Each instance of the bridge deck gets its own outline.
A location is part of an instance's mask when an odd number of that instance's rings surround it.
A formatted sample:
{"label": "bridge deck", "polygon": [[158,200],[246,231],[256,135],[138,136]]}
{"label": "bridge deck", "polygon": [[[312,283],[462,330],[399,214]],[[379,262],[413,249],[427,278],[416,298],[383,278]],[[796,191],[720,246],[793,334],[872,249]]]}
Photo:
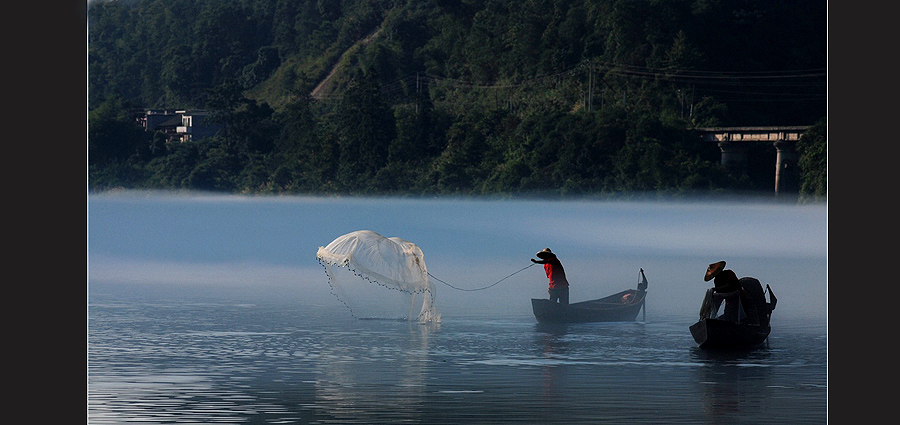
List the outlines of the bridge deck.
{"label": "bridge deck", "polygon": [[772,126],[770,127],[717,127],[697,128],[702,131],[704,140],[714,142],[766,142],[789,141],[797,141],[800,137],[810,126]]}

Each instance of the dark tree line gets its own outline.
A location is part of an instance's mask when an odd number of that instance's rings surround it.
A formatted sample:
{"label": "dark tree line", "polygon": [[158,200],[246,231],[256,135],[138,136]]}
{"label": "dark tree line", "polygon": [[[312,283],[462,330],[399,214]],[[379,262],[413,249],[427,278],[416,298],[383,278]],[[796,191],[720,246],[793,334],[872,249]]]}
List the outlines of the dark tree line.
{"label": "dark tree line", "polygon": [[[89,3],[89,185],[96,191],[115,187],[207,190],[246,193],[294,193],[507,195],[584,196],[641,192],[678,194],[771,191],[769,182],[753,176],[732,176],[718,164],[717,146],[701,142],[695,129],[703,126],[819,124],[801,142],[802,191],[814,197],[825,197],[825,5],[815,1],[756,2],[737,0],[652,1],[648,0],[579,1],[441,0],[425,1],[167,0],[96,1]],[[151,108],[199,108],[209,110],[226,130],[214,137],[174,145],[136,125],[131,112]],[[326,91],[312,98],[311,91],[337,65]]]}

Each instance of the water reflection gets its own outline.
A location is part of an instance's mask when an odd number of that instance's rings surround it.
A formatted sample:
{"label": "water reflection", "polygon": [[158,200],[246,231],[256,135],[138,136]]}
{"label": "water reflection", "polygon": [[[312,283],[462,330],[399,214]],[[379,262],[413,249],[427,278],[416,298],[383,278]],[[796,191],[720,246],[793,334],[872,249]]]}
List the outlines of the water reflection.
{"label": "water reflection", "polygon": [[540,334],[544,334],[556,336],[564,336],[568,331],[568,324],[564,323],[536,323],[534,327],[536,333]]}
{"label": "water reflection", "polygon": [[[336,335],[333,345],[326,340],[315,367],[321,372],[315,384],[315,409],[317,413],[333,419],[339,423],[376,423],[419,420],[424,411],[426,379],[429,359],[429,339],[431,334],[440,331],[440,323],[420,324],[412,322],[378,321],[360,321],[356,323],[366,328],[350,338],[344,333]],[[395,327],[394,332],[384,332],[386,326]]]}
{"label": "water reflection", "polygon": [[697,368],[696,382],[699,387],[698,392],[702,394],[703,402],[704,423],[711,424],[734,423],[748,416],[764,418],[768,409],[766,404],[771,392],[771,372],[772,366],[769,362],[771,352],[766,348],[726,350],[703,350],[695,347],[691,356],[704,366]]}
{"label": "water reflection", "polygon": [[456,319],[429,325],[383,320],[355,320],[343,309],[321,314],[289,307],[273,309],[255,307],[173,303],[143,308],[95,306],[91,314],[91,423],[315,423],[423,423],[432,424],[487,423],[601,423],[607,420],[619,423],[728,423],[823,424],[826,390],[824,336],[817,328],[803,334],[780,328],[768,349],[720,352],[695,348],[684,319],[653,317],[656,322],[543,325],[520,319]]}

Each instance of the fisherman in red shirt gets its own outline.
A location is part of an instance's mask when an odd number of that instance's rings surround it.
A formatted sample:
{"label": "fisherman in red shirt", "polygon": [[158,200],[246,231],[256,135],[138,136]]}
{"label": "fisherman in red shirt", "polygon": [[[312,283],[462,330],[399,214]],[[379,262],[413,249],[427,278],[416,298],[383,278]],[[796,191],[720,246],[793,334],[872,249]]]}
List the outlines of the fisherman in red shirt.
{"label": "fisherman in red shirt", "polygon": [[549,287],[548,291],[550,301],[559,303],[565,305],[569,305],[569,284],[567,280],[563,266],[555,254],[551,252],[550,248],[546,248],[535,254],[540,260],[531,259],[532,263],[543,264],[547,276],[549,280]]}

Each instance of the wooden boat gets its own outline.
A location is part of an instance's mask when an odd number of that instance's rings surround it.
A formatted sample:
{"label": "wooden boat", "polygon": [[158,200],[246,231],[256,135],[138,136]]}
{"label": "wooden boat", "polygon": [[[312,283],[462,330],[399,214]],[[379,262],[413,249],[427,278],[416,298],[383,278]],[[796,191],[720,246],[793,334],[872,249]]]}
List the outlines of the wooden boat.
{"label": "wooden boat", "polygon": [[702,349],[731,348],[752,348],[765,342],[771,330],[771,326],[766,326],[736,323],[729,320],[708,318],[700,320],[689,327],[691,334]]}
{"label": "wooden boat", "polygon": [[[564,305],[545,299],[532,298],[533,312],[539,323],[567,323],[634,321],[645,304],[647,283],[642,268],[640,272],[642,280],[638,285],[637,289],[629,289],[603,298]],[[646,313],[644,308],[644,318]]]}
{"label": "wooden boat", "polygon": [[772,292],[770,286],[766,285],[770,300],[767,303],[761,285],[757,279],[746,277],[739,279],[748,301],[738,306],[741,311],[740,319],[724,318],[725,315],[717,316],[718,305],[712,305],[714,292],[712,287],[708,290],[701,309],[701,316],[699,320],[688,328],[701,349],[744,349],[757,347],[766,341],[771,331],[770,321],[771,313],[775,307],[777,299]]}

